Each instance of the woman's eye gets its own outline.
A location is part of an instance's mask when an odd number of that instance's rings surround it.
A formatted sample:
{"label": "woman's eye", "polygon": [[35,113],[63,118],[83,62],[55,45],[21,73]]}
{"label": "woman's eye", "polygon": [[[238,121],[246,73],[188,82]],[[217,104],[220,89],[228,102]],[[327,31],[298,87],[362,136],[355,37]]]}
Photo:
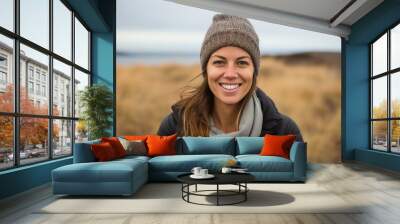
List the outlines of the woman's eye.
{"label": "woman's eye", "polygon": [[239,61],[238,64],[241,65],[248,65],[248,62],[246,61]]}
{"label": "woman's eye", "polygon": [[219,60],[218,61],[214,61],[213,64],[223,64],[223,61]]}

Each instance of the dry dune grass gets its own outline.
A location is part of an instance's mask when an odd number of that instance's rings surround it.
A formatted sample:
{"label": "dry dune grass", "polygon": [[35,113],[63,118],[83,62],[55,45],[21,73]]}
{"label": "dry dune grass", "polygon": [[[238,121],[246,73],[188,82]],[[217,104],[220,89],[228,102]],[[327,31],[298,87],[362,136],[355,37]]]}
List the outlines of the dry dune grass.
{"label": "dry dune grass", "polygon": [[[263,57],[261,65],[261,70],[258,79],[258,86],[268,94],[274,101],[280,112],[286,114],[296,121],[300,128],[304,138],[308,143],[308,159],[312,162],[340,162],[340,102],[341,98],[340,87],[340,54],[334,53],[307,53],[295,55],[271,57]],[[125,66],[119,65],[117,69],[117,135],[156,133],[161,121],[170,111],[170,106],[178,100],[183,87],[200,72],[199,65],[194,65],[167,64],[165,65],[135,65]],[[198,78],[189,83],[194,86],[200,82],[202,78]]]}

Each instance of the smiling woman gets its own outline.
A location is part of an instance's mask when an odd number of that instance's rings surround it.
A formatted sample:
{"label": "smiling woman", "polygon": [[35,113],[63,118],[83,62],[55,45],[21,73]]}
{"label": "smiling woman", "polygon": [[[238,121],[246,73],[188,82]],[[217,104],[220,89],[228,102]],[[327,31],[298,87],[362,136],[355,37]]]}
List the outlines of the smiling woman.
{"label": "smiling woman", "polygon": [[303,141],[302,136],[298,127],[292,119],[278,112],[274,103],[261,89],[257,88],[257,80],[260,64],[260,57],[259,40],[251,23],[246,19],[230,15],[218,14],[213,17],[213,22],[207,32],[201,48],[200,57],[203,81],[198,87],[183,93],[181,100],[172,106],[172,112],[162,122],[158,131],[158,135],[171,135],[176,133],[180,136],[263,136],[267,134],[283,135],[288,134],[295,134],[298,141]]}

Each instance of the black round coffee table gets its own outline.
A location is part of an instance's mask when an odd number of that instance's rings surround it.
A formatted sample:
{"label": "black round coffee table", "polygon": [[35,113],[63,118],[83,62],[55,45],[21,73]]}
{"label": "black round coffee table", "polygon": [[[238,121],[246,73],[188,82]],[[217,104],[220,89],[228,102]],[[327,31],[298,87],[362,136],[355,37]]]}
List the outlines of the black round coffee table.
{"label": "black round coffee table", "polygon": [[[191,173],[186,174],[178,175],[177,180],[183,184],[181,189],[182,193],[182,199],[187,202],[190,203],[202,205],[217,205],[217,206],[238,204],[247,200],[247,193],[249,190],[246,184],[255,180],[255,178],[253,175],[246,173],[226,173],[228,174],[217,173],[213,174],[215,177],[211,179],[194,179],[190,177]],[[216,204],[206,204],[190,201],[190,196],[194,196],[193,195],[197,196],[212,197],[216,197]],[[221,197],[231,197],[233,196],[241,196],[239,200],[229,203],[221,203],[220,201]],[[216,185],[216,190],[198,190],[196,185]],[[220,189],[220,185],[234,185],[238,186],[238,190],[226,190]],[[190,191],[190,186],[195,185],[195,191]],[[206,194],[204,193],[215,192],[215,194]]]}

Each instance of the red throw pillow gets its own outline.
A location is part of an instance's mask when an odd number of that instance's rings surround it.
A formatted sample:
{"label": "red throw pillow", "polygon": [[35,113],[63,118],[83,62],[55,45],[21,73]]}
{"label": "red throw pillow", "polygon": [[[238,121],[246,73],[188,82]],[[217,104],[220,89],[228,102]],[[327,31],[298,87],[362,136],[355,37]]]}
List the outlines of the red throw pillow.
{"label": "red throw pillow", "polygon": [[112,146],[109,142],[104,142],[97,144],[93,144],[91,145],[91,149],[97,161],[107,161],[112,160],[117,158],[117,155],[116,157],[115,152]]}
{"label": "red throw pillow", "polygon": [[122,145],[117,137],[103,137],[101,140],[101,142],[106,142],[110,143],[116,154],[117,158],[125,157],[126,156],[126,152]]}
{"label": "red throw pillow", "polygon": [[272,135],[266,134],[264,137],[264,144],[262,149],[260,153],[260,155],[265,156],[278,156],[290,159],[290,149],[292,145],[296,138],[296,136],[294,135],[282,135],[284,136]]}
{"label": "red throw pillow", "polygon": [[177,138],[176,134],[169,136],[162,136],[150,135],[148,136],[146,141],[148,148],[148,156],[155,157],[153,156],[170,155],[175,155],[176,153],[175,143]]}

